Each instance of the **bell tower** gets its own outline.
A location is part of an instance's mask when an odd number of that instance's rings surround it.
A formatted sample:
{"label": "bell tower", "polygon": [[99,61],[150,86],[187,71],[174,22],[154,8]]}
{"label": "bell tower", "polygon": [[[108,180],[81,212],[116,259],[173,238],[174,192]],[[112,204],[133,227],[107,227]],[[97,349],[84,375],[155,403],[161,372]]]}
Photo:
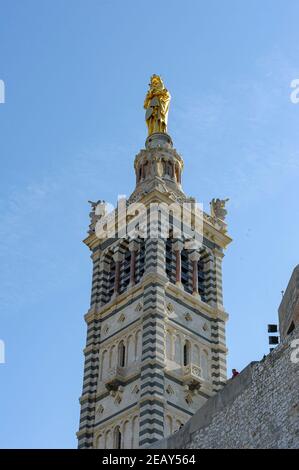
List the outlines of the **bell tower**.
{"label": "bell tower", "polygon": [[184,163],[167,132],[167,123],[170,95],[159,76],[153,75],[144,103],[148,133],[144,148],[135,156],[136,187],[128,200],[120,200],[116,209],[108,213],[105,201],[92,202],[91,221],[87,237],[84,241],[90,250],[93,264],[93,272],[90,308],[85,316],[87,327],[83,389],[81,397],[80,427],[77,434],[79,448],[134,448],[150,446],[154,442],[175,432],[214,394],[222,387],[226,380],[226,355],[225,324],[228,316],[223,307],[222,292],[222,261],[224,250],[231,240],[227,233],[225,200],[212,199],[209,215],[201,210],[195,200],[184,193],[181,182]]}

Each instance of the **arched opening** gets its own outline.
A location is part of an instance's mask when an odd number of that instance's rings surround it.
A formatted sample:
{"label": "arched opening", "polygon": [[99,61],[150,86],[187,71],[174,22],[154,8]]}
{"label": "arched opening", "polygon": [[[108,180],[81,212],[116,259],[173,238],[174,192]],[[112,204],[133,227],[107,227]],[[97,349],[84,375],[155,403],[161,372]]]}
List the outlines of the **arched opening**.
{"label": "arched opening", "polygon": [[121,449],[122,439],[122,435],[119,426],[117,426],[114,431],[114,448],[117,449]]}
{"label": "arched opening", "polygon": [[191,348],[190,343],[187,339],[184,344],[183,353],[183,365],[186,366],[190,364],[190,352]]}
{"label": "arched opening", "polygon": [[126,354],[126,349],[124,344],[123,341],[121,341],[118,348],[118,364],[120,367],[124,367],[125,366]]}

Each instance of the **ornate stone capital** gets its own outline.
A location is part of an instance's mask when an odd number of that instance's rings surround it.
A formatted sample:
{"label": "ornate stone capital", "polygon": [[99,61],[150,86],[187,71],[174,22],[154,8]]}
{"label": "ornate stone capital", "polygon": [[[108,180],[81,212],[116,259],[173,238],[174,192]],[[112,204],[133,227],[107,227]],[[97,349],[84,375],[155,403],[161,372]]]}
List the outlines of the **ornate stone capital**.
{"label": "ornate stone capital", "polygon": [[200,258],[200,254],[198,252],[194,251],[190,253],[189,256],[190,260],[193,261],[198,261]]}
{"label": "ornate stone capital", "polygon": [[119,251],[117,249],[113,255],[113,260],[116,262],[120,262],[122,261],[124,257],[123,253],[122,253]]}
{"label": "ornate stone capital", "polygon": [[180,240],[176,240],[178,241],[174,242],[172,246],[173,246],[173,250],[176,251],[182,252],[180,251],[182,251],[184,247],[184,243]]}
{"label": "ornate stone capital", "polygon": [[139,243],[135,240],[131,240],[129,243],[129,248],[130,252],[137,251],[138,251],[139,247]]}

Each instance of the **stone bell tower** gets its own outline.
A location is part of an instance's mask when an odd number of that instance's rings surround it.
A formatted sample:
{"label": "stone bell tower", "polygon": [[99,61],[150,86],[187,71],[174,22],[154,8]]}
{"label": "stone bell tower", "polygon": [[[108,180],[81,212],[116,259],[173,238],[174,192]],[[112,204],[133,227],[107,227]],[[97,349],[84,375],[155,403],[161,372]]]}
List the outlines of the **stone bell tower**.
{"label": "stone bell tower", "polygon": [[[144,147],[135,158],[136,187],[129,199],[107,215],[105,202],[92,203],[91,222],[85,244],[90,248],[93,265],[91,304],[85,317],[87,328],[83,390],[80,400],[81,407],[80,426],[77,436],[80,448],[134,448],[150,446],[154,442],[175,432],[226,382],[226,357],[225,324],[228,316],[223,307],[222,294],[222,265],[223,251],[230,242],[225,223],[225,201],[218,199],[211,201],[211,213],[200,212],[201,230],[195,230],[195,199],[186,196],[182,188],[181,179],[184,164],[182,158],[173,147],[172,139],[167,133],[167,119],[170,96],[159,76],[154,75],[144,103],[149,134]],[[200,237],[194,237],[195,231],[200,232]]]}

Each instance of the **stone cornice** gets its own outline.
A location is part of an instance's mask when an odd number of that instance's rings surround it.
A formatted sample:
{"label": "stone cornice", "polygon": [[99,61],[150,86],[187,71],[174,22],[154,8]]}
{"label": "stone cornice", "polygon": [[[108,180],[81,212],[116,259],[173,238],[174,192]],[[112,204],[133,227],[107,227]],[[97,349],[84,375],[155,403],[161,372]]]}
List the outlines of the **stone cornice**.
{"label": "stone cornice", "polygon": [[229,317],[228,313],[216,307],[212,307],[207,303],[202,301],[199,296],[195,296],[185,291],[179,287],[175,284],[169,282],[166,287],[166,293],[170,292],[176,297],[182,299],[186,303],[200,310],[201,312],[210,316],[213,318],[218,318],[224,321],[227,321]]}
{"label": "stone cornice", "polygon": [[[168,205],[175,203],[196,203],[195,199],[185,196],[183,192],[179,195],[169,187],[164,193],[156,188],[149,192],[141,195],[135,203],[139,203],[144,204],[145,207],[149,207],[153,203],[164,203]],[[226,225],[220,221],[211,217],[211,216],[204,212],[203,215],[203,235],[209,240],[224,249],[232,242],[232,238],[226,233]],[[107,240],[107,239],[102,240],[98,238],[95,233],[92,233],[82,241],[92,250],[93,250]],[[111,242],[111,246],[118,243],[118,239],[113,239]],[[130,224],[135,218],[131,216],[126,216],[130,218]],[[129,199],[135,194],[136,189]],[[136,217],[137,220],[138,215]],[[117,208],[116,213],[117,215]]]}
{"label": "stone cornice", "polygon": [[85,316],[85,322],[89,323],[94,320],[102,319],[111,313],[117,308],[123,308],[125,304],[129,303],[131,301],[137,300],[137,293],[139,294],[143,289],[144,285],[141,281],[135,285],[128,288],[125,292],[114,297],[106,304],[97,309],[94,308],[88,311]]}

